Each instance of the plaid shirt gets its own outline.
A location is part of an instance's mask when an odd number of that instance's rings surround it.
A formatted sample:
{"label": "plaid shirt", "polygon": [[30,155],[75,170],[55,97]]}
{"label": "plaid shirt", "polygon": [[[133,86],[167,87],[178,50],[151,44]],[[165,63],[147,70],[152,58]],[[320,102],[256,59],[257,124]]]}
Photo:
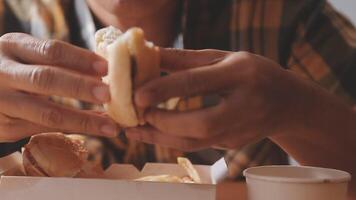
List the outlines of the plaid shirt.
{"label": "plaid shirt", "polygon": [[[202,49],[209,48],[233,51],[244,50],[265,56],[277,62],[282,66],[298,73],[303,76],[316,82],[329,91],[338,95],[343,98],[351,104],[356,96],[356,53],[355,49],[356,41],[356,32],[353,26],[342,16],[333,9],[326,1],[318,0],[198,0],[192,1],[181,0],[181,21],[176,25],[180,28],[182,39],[182,47],[192,49]],[[94,44],[93,35],[97,27],[94,19],[84,0],[0,0],[0,33],[17,31],[29,33],[37,37],[48,39],[53,38],[63,40],[85,48],[93,49]],[[219,157],[224,156],[228,162],[231,178],[237,178],[241,176],[241,171],[247,167],[266,164],[287,164],[286,154],[269,140],[265,139],[240,149],[235,149],[227,151],[220,151],[211,149],[184,155],[191,158],[195,163],[210,164]],[[121,136],[114,139],[102,139],[105,165],[115,162],[129,162],[141,167],[146,161],[175,162],[175,157],[183,153],[157,146],[143,144],[128,140]],[[209,105],[209,99],[198,97],[182,101],[179,106],[180,110],[195,108]],[[71,99],[52,97],[55,101],[83,109],[92,109],[92,106]],[[27,141],[22,141],[12,144],[0,144],[0,150],[3,154],[15,150]]]}

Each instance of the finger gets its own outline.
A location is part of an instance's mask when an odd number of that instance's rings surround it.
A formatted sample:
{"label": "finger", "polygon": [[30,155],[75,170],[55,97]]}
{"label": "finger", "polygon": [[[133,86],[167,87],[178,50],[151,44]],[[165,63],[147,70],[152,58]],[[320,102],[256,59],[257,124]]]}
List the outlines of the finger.
{"label": "finger", "polygon": [[101,103],[108,102],[110,98],[109,90],[108,86],[101,81],[89,76],[82,75],[71,71],[42,65],[43,66],[35,65],[27,65],[8,60],[4,60],[0,65],[0,83],[9,87],[28,92],[45,95],[54,95],[74,98],[85,101],[96,103]]}
{"label": "finger", "polygon": [[165,70],[172,71],[176,71],[181,70],[214,64],[220,61],[230,53],[226,51],[208,49],[204,50],[186,50],[171,48],[160,48],[161,64],[161,68]]}
{"label": "finger", "polygon": [[28,121],[22,120],[23,119],[12,118],[0,113],[0,142],[15,142],[19,140],[39,133],[59,131],[58,129],[49,128],[47,127],[35,124]]}
{"label": "finger", "polygon": [[216,138],[212,138],[204,140],[201,140],[191,139],[179,137],[168,135],[166,135],[155,129],[151,127],[141,127],[137,128],[126,129],[126,134],[128,138],[132,139],[146,143],[153,144],[157,144],[161,146],[166,147],[177,149],[183,151],[197,151],[202,149],[207,148],[214,144],[214,139],[216,142]]}
{"label": "finger", "polygon": [[201,139],[209,138],[216,135],[220,133],[225,129],[224,124],[228,124],[229,119],[227,115],[226,117],[223,109],[223,105],[220,105],[212,107],[190,111],[168,111],[156,109],[152,109],[145,114],[145,120],[152,126],[164,133],[174,136]]}
{"label": "finger", "polygon": [[5,113],[9,116],[15,118],[20,118],[29,121],[33,123],[52,128],[66,130],[73,132],[114,137],[118,133],[118,128],[114,122],[108,118],[99,114],[96,114],[92,112],[73,109],[58,105],[52,102],[44,100],[41,98],[17,92],[1,91],[0,94],[0,112]]}
{"label": "finger", "polygon": [[215,143],[214,148],[225,149],[237,149],[241,148],[246,145],[251,144],[253,144],[261,140],[264,136],[259,132],[257,132],[252,130],[256,129],[255,123],[240,123],[239,122],[232,124],[220,135],[224,135],[224,137],[229,139],[222,140],[219,142]]}
{"label": "finger", "polygon": [[179,72],[153,80],[144,85],[135,92],[135,101],[138,106],[145,107],[153,106],[170,98],[175,97],[186,97],[224,91],[228,90],[234,87],[239,75],[237,74],[232,65],[221,62],[210,66],[191,69]]}
{"label": "finger", "polygon": [[54,65],[77,71],[83,73],[96,76],[104,76],[107,72],[107,64],[106,60],[92,52],[58,40],[44,40],[38,39],[26,34],[20,33],[9,33],[4,35],[0,39],[0,45],[3,51],[5,51],[9,56],[14,57],[26,63],[49,65]]}

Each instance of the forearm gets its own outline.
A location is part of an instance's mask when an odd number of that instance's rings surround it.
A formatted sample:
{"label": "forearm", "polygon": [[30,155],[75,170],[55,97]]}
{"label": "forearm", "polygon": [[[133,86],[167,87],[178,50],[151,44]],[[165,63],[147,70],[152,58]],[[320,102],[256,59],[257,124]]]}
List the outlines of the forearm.
{"label": "forearm", "polygon": [[[356,177],[356,114],[351,107],[345,104],[340,100],[322,89],[312,84],[306,82],[298,89],[302,89],[305,103],[300,102],[305,108],[299,107],[296,113],[300,116],[302,116],[298,127],[292,126],[294,130],[288,130],[288,134],[283,134],[272,136],[271,139],[283,148],[294,158],[300,163],[304,165],[308,165],[324,167],[335,168],[347,171]],[[354,178],[350,189],[354,188],[352,192],[355,199],[356,197],[356,178]]]}

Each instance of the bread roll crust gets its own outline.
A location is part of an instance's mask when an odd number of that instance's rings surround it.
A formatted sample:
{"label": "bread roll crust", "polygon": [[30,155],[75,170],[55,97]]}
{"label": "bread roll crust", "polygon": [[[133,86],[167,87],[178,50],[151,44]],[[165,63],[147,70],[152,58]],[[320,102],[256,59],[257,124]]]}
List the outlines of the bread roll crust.
{"label": "bread roll crust", "polygon": [[[134,78],[134,90],[139,87],[143,85],[143,84],[160,76],[160,59],[159,48],[152,43],[146,41],[142,29],[137,28],[133,28],[127,31],[130,37],[128,41],[128,47],[131,55],[135,58],[136,63],[136,70],[133,70],[137,73],[133,76]],[[140,125],[144,124],[143,116],[144,110],[136,106],[135,105],[138,120]]]}
{"label": "bread roll crust", "polygon": [[109,65],[108,74],[103,80],[104,82],[108,84],[111,96],[111,101],[104,105],[107,112],[120,126],[127,127],[132,127],[138,125],[138,121],[135,108],[133,102],[132,95],[133,97],[132,71],[131,67],[130,54],[126,42],[124,38],[120,38],[117,40],[107,48],[108,52],[107,57]]}
{"label": "bread roll crust", "polygon": [[143,116],[143,109],[137,108],[134,104],[134,100],[133,98],[135,89],[150,80],[159,77],[160,73],[159,64],[160,64],[159,49],[151,43],[146,41],[142,29],[138,28],[132,28],[128,30],[123,34],[118,30],[112,27],[108,27],[98,31],[96,35],[96,51],[108,60],[108,75],[102,80],[109,85],[111,96],[111,101],[104,106],[110,116],[123,127],[134,127],[144,123]]}
{"label": "bread roll crust", "polygon": [[24,147],[23,154],[23,163],[26,175],[31,176],[39,176],[62,177],[73,177],[80,172],[87,161],[88,153],[82,144],[67,137],[61,133],[43,133],[31,137],[29,143]]}

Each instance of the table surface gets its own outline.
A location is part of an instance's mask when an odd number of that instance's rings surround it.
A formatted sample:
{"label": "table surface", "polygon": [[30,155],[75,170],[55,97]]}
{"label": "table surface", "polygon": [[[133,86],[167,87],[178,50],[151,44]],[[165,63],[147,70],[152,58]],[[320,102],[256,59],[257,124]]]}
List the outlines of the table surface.
{"label": "table surface", "polygon": [[224,183],[218,184],[217,189],[217,200],[247,200],[247,197],[246,184],[242,182],[228,182]]}

